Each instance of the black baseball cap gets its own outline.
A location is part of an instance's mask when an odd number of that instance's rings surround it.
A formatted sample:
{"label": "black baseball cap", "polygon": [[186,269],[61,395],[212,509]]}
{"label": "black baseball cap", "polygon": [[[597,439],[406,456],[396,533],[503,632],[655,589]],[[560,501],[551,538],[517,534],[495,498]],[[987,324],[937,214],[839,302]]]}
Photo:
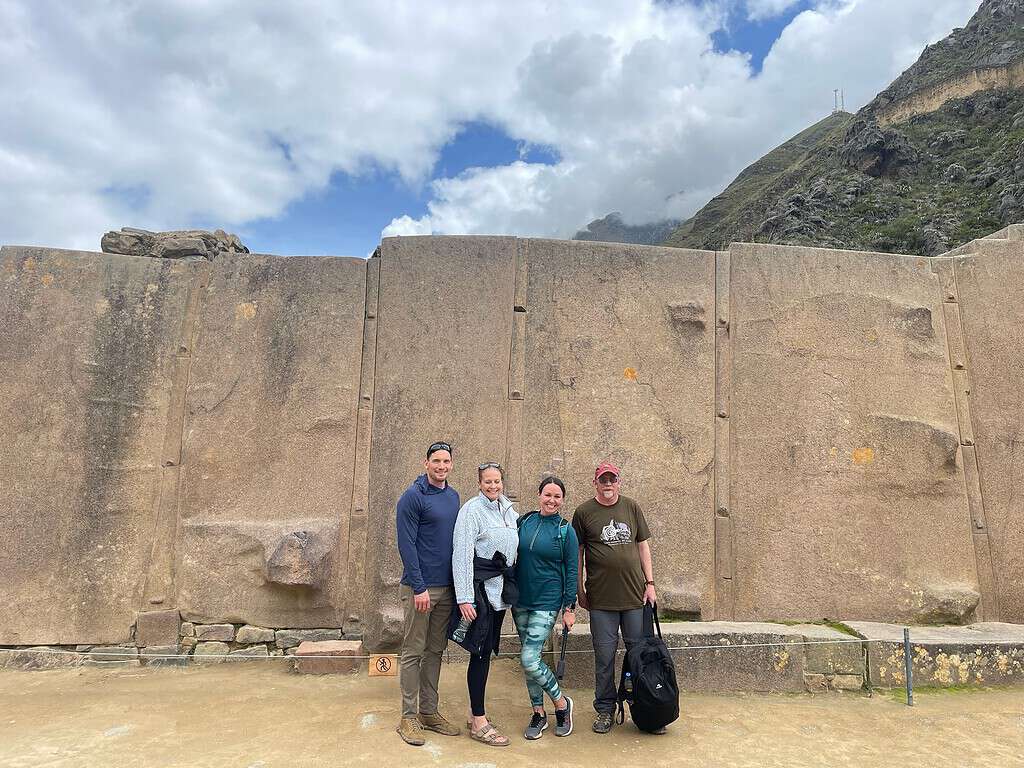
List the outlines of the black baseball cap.
{"label": "black baseball cap", "polygon": [[431,444],[426,451],[426,458],[429,459],[434,452],[441,451],[447,451],[451,455],[453,454],[451,445],[447,442],[443,441],[438,441]]}

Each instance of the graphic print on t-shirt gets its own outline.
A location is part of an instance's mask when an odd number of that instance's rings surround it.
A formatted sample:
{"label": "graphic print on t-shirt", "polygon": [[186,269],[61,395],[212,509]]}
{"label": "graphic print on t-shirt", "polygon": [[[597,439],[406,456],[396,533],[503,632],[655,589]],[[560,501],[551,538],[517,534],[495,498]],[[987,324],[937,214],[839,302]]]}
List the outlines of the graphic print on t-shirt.
{"label": "graphic print on t-shirt", "polygon": [[612,546],[616,546],[632,542],[632,534],[629,527],[626,523],[616,522],[613,517],[608,524],[602,528],[601,535],[601,541],[606,544]]}

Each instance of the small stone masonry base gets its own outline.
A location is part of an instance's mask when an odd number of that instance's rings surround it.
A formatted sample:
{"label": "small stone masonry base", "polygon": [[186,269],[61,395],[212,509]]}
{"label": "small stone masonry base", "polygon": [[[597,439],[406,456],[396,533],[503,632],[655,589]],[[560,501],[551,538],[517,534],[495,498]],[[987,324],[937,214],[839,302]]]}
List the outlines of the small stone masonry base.
{"label": "small stone masonry base", "polygon": [[[80,666],[183,666],[193,664],[211,664],[277,656],[296,656],[302,643],[341,642],[350,655],[364,655],[350,650],[357,645],[361,648],[361,632],[346,632],[339,628],[291,629],[266,628],[245,624],[222,623],[208,624],[182,622],[176,609],[139,613],[132,634],[135,642],[106,646],[83,645],[19,647],[12,652],[0,652],[0,668],[41,669]],[[324,658],[321,663],[332,661]]]}

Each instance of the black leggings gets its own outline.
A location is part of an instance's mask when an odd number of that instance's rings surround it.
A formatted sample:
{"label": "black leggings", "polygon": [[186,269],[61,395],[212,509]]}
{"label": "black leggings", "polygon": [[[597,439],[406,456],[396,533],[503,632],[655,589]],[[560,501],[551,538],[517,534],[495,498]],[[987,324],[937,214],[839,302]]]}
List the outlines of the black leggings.
{"label": "black leggings", "polygon": [[505,609],[494,613],[492,628],[492,641],[486,651],[480,655],[471,654],[467,672],[467,682],[470,698],[472,714],[477,717],[485,716],[484,698],[492,651],[497,646],[500,635],[505,614]]}

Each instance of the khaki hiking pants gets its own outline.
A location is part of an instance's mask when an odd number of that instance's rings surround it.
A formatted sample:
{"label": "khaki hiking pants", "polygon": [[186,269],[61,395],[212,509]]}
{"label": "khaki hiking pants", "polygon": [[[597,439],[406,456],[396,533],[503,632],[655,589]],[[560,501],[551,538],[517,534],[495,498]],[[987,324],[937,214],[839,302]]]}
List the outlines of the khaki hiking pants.
{"label": "khaki hiking pants", "polygon": [[454,591],[452,587],[427,587],[432,605],[427,613],[416,612],[414,605],[412,588],[401,584],[401,600],[404,612],[404,630],[400,664],[400,684],[402,696],[402,718],[415,718],[417,714],[432,714],[438,712],[438,685],[442,654],[446,647],[449,621],[454,605]]}

